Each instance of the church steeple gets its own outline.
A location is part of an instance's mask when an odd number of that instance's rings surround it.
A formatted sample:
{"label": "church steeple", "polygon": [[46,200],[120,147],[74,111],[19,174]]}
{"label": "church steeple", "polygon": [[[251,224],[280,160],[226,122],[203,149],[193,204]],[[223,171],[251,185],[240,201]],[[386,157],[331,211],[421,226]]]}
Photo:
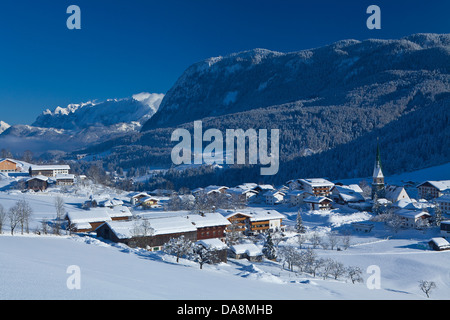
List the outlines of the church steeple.
{"label": "church steeple", "polygon": [[383,198],[385,195],[385,190],[384,175],[382,171],[381,157],[379,141],[377,138],[377,146],[376,159],[373,173],[372,192],[372,199],[374,199],[375,195],[379,198]]}

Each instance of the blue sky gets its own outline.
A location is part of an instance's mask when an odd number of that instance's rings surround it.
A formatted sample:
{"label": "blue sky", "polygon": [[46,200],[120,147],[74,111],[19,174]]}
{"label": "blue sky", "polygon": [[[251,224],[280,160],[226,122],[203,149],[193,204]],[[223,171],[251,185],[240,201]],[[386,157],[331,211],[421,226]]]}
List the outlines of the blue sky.
{"label": "blue sky", "polygon": [[[65,1],[42,0],[38,1],[10,1],[2,3],[0,14],[0,119],[11,124],[31,124],[43,110],[96,99],[123,98],[141,92],[166,93],[186,68],[192,64],[207,58],[255,48],[264,48],[284,52],[295,51],[322,46],[342,39],[397,38],[418,32],[450,33],[450,0],[412,1],[357,0],[353,1],[245,0],[157,0],[77,0]],[[382,30],[369,30],[366,26],[366,8],[373,3],[381,7]],[[67,7],[74,4],[81,8],[81,30],[70,30],[66,28]]]}

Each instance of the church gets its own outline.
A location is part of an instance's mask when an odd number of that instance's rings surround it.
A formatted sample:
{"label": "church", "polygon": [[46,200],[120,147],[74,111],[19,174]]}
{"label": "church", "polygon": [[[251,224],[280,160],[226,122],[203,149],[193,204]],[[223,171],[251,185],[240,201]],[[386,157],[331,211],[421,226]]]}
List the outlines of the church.
{"label": "church", "polygon": [[377,140],[377,151],[375,164],[373,173],[372,190],[372,199],[376,198],[374,197],[380,198],[384,198],[386,193],[385,183],[384,179],[384,175],[382,171],[382,168],[379,143]]}

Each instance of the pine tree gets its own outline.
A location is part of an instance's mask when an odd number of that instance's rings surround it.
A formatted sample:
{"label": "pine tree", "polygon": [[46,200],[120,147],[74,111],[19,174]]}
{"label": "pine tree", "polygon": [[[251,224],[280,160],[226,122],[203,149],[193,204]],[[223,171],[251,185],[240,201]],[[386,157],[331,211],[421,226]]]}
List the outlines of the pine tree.
{"label": "pine tree", "polygon": [[295,228],[298,233],[305,233],[306,231],[305,227],[304,227],[301,214],[302,214],[301,208],[300,210],[299,208],[297,215],[296,223]]}
{"label": "pine tree", "polygon": [[266,238],[263,249],[263,253],[266,257],[267,259],[271,260],[275,260],[276,258],[276,253],[270,232],[269,232]]}

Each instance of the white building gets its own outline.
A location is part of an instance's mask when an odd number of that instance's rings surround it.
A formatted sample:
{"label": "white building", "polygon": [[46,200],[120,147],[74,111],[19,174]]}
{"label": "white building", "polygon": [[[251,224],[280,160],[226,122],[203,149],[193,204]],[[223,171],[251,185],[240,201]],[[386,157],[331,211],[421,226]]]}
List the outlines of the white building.
{"label": "white building", "polygon": [[392,185],[390,185],[385,188],[385,198],[394,203],[401,200],[410,201],[412,201],[411,200],[404,187]]}
{"label": "white building", "polygon": [[334,183],[322,178],[315,178],[313,179],[302,179],[298,181],[302,184],[302,189],[316,196],[323,196],[327,197],[331,195],[331,190],[334,186]]}
{"label": "white building", "polygon": [[403,226],[409,228],[415,228],[420,227],[427,224],[430,221],[428,221],[431,217],[431,215],[424,211],[418,210],[419,211],[405,209],[401,209],[394,212],[394,213],[401,218]]}
{"label": "white building", "polygon": [[284,201],[285,193],[280,191],[274,190],[272,191],[267,191],[267,192],[263,194],[265,201],[266,204],[269,205],[273,205],[282,203]]}

